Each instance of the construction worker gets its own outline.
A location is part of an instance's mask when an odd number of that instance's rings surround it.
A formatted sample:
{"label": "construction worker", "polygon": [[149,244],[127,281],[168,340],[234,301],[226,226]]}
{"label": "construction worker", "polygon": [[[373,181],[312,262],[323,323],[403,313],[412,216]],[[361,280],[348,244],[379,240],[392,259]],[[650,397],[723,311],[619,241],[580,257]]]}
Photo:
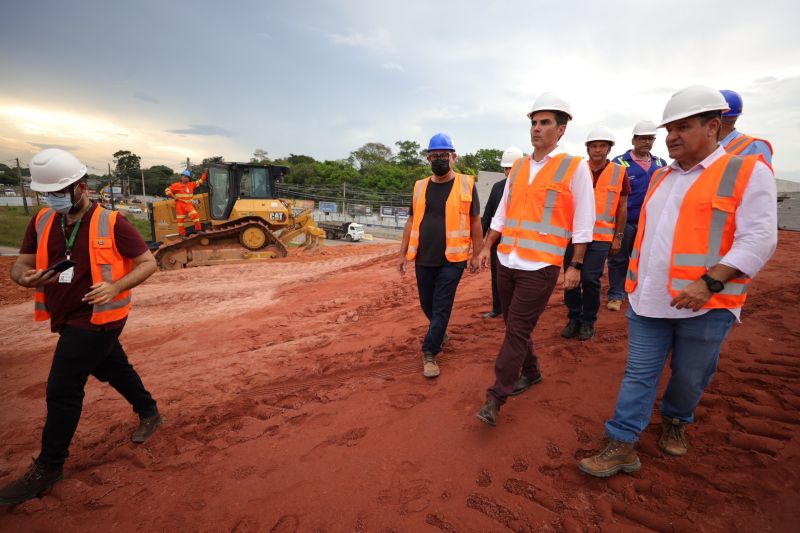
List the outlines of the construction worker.
{"label": "construction worker", "polygon": [[[568,323],[561,333],[564,338],[577,338],[583,341],[593,338],[595,331],[594,327],[601,302],[601,279],[605,266],[606,260],[609,254],[614,255],[621,249],[627,213],[627,197],[630,193],[630,184],[623,166],[609,161],[608,156],[614,144],[614,134],[607,128],[600,126],[590,132],[586,141],[589,167],[593,176],[596,218],[592,241],[587,245],[580,274],[580,283],[573,289],[565,291],[564,299],[568,312]],[[567,247],[564,263],[568,266],[572,260],[573,247],[571,242]]]}
{"label": "construction worker", "polygon": [[[506,181],[510,171],[515,161],[523,156],[522,150],[515,146],[511,146],[504,151],[502,155],[500,164],[506,177],[494,183],[491,189],[489,197],[485,205],[483,215],[481,219],[482,228],[484,237],[488,234],[491,222],[504,191]],[[482,318],[494,318],[502,315],[497,285],[497,242],[491,249],[491,269],[492,309],[482,314]]]}
{"label": "construction worker", "polygon": [[[415,183],[410,213],[404,229],[398,266],[401,276],[405,275],[408,261],[415,261],[415,269],[420,305],[429,322],[422,344],[423,360],[423,375],[427,378],[436,378],[440,373],[437,357],[447,337],[446,331],[458,285],[468,261],[473,272],[477,270],[477,257],[482,245],[479,201],[473,176],[458,174],[452,169],[457,157],[451,137],[444,133],[438,133],[430,139],[427,151],[427,158],[434,174]],[[470,260],[470,245],[474,251]]]}
{"label": "construction worker", "polygon": [[500,408],[509,396],[522,393],[542,378],[531,338],[535,325],[556,285],[568,243],[573,242],[573,257],[564,277],[564,289],[569,290],[578,286],[587,244],[591,242],[595,219],[595,203],[589,167],[583,159],[558,151],[559,143],[572,116],[568,103],[552,93],[545,93],[537,98],[528,116],[533,152],[531,156],[518,159],[511,171],[480,256],[481,267],[488,263],[491,248],[498,240],[498,290],[507,330],[495,364],[496,383],[487,391],[486,402],[476,414],[479,419],[492,426],[496,425]]}
{"label": "construction worker", "polygon": [[162,422],[156,403],[129,362],[119,340],[131,303],[131,289],[146,280],[156,269],[155,259],[137,231],[119,212],[104,209],[88,199],[86,167],[71,153],[58,149],[46,149],[35,155],[30,162],[31,189],[43,195],[49,207],[41,210],[28,224],[18,258],[10,271],[12,280],[23,287],[35,288],[34,317],[37,321],[50,320],[51,331],[59,334],[46,387],[47,413],[41,440],[41,452],[24,475],[0,489],[0,504],[14,504],[39,496],[63,477],[63,465],[69,453],[69,447],[81,415],[85,384],[90,375],[111,385],[132,405],[141,420],[130,438],[136,443],[145,442]]}
{"label": "construction worker", "polygon": [[175,199],[176,216],[180,237],[186,237],[186,230],[184,224],[187,214],[194,224],[195,233],[201,233],[201,225],[199,216],[192,202],[195,189],[203,183],[207,177],[207,170],[204,172],[199,180],[191,181],[192,174],[188,169],[181,172],[180,181],[173,183],[165,189],[165,195]]}
{"label": "construction worker", "polygon": [[771,145],[767,140],[751,137],[736,130],[735,125],[738,118],[742,113],[743,109],[743,102],[741,97],[737,92],[730,90],[720,90],[730,109],[722,115],[721,139],[721,143],[724,149],[729,153],[736,155],[762,155],[767,164],[771,165],[772,161],[773,150]]}
{"label": "construction worker", "polygon": [[689,451],[684,427],[694,421],[694,411],[715,372],[720,348],[734,322],[738,320],[752,279],[772,255],[777,243],[776,185],[771,169],[760,156],[736,156],[726,153],[719,143],[722,114],[729,106],[718,90],[704,86],[691,86],[675,93],[666,104],[661,125],[668,131],[666,142],[673,163],[655,173],[643,205],[626,283],[630,304],[627,312],[629,340],[627,363],[613,418],[604,425],[607,441],[601,452],[580,462],[580,470],[599,478],[640,469],[640,462],[634,448],[641,432],[648,426],[667,356],[671,354],[669,380],[661,402],[662,432],[657,446],[666,454],[680,457]]}
{"label": "construction worker", "polygon": [[641,207],[649,184],[653,175],[657,170],[666,166],[665,160],[652,154],[651,151],[656,138],[657,124],[646,119],[635,124],[633,130],[632,149],[613,159],[614,162],[625,167],[631,189],[627,199],[627,219],[623,232],[621,250],[608,258],[608,272],[609,286],[607,294],[607,308],[612,311],[620,311],[625,295],[624,288],[630,253],[632,249],[637,230]]}

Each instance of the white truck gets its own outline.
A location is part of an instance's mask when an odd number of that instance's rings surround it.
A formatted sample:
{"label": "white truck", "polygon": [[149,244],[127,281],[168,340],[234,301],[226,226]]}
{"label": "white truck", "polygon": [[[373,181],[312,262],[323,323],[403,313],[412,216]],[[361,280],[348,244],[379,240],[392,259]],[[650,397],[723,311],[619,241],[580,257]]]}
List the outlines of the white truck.
{"label": "white truck", "polygon": [[328,239],[344,239],[348,241],[358,241],[363,239],[364,233],[363,225],[353,222],[336,222],[318,221],[317,226],[325,231],[326,237]]}

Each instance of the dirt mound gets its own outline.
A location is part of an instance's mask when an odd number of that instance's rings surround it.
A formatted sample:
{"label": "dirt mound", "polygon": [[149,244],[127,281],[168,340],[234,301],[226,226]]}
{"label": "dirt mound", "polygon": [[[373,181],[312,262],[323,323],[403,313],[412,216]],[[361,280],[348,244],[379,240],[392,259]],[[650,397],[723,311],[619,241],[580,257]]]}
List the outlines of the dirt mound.
{"label": "dirt mound", "polygon": [[[558,287],[537,329],[536,344],[545,380],[503,407],[497,429],[488,428],[474,417],[493,378],[493,362],[503,334],[503,320],[481,320],[490,303],[489,272],[464,276],[458,294],[437,381],[421,377],[420,341],[425,328],[412,273],[402,280],[395,270],[397,245],[347,245],[264,263],[158,273],[135,291],[133,312],[122,338],[127,353],[158,401],[166,423],[146,445],[134,446],[128,439],[136,421],[127,404],[109,387],[91,379],[63,481],[45,498],[0,510],[0,529],[77,531],[115,526],[121,530],[216,531],[713,531],[792,531],[798,520],[800,369],[796,312],[800,298],[800,234],[782,232],[777,255],[753,284],[743,318],[723,348],[718,372],[697,413],[697,422],[688,431],[691,452],[683,459],[666,458],[657,447],[659,415],[641,438],[642,471],[601,481],[581,474],[575,464],[599,447],[603,421],[611,415],[627,355],[624,314],[601,311],[595,340],[583,343],[558,336],[566,317]],[[49,360],[56,339],[44,324],[32,323],[26,294],[21,303],[0,307],[0,484],[21,472],[38,449]]]}

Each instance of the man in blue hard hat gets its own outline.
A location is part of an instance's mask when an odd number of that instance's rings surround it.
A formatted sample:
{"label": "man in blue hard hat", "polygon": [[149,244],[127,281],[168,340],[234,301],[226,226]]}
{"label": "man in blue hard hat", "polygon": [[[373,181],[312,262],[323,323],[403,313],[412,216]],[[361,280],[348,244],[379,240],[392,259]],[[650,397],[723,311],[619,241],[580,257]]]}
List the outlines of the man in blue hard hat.
{"label": "man in blue hard hat", "polygon": [[[457,157],[451,137],[443,132],[431,137],[427,151],[427,158],[434,174],[415,183],[411,208],[404,230],[398,267],[401,276],[405,275],[408,261],[414,261],[420,304],[430,324],[422,342],[423,360],[423,375],[427,378],[436,378],[440,373],[437,358],[447,337],[446,331],[457,287],[468,261],[472,272],[477,270],[477,259],[482,247],[482,232],[479,214],[480,208],[474,176],[458,174],[452,169]],[[470,247],[473,253],[470,259]]]}
{"label": "man in blue hard hat", "polygon": [[771,164],[773,152],[771,145],[768,141],[746,135],[735,129],[735,125],[738,118],[742,113],[743,109],[743,102],[741,97],[737,92],[730,90],[720,90],[730,109],[722,115],[722,125],[720,131],[720,135],[721,139],[720,143],[727,152],[736,155],[762,155],[767,164]]}
{"label": "man in blue hard hat", "polygon": [[194,191],[198,187],[206,180],[208,170],[204,172],[199,180],[191,181],[192,173],[188,170],[183,170],[180,175],[180,181],[172,184],[164,190],[167,197],[174,198],[175,202],[176,216],[179,234],[182,238],[186,238],[186,230],[184,224],[187,214],[193,223],[196,234],[201,233],[201,224],[199,216],[193,204]]}

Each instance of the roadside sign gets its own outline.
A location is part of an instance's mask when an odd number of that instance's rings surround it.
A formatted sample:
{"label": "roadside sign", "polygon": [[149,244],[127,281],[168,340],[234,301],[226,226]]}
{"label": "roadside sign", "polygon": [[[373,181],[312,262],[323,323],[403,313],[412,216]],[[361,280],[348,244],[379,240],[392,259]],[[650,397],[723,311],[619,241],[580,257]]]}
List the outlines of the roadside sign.
{"label": "roadside sign", "polygon": [[337,203],[328,201],[319,201],[319,210],[325,213],[338,213],[337,207]]}

